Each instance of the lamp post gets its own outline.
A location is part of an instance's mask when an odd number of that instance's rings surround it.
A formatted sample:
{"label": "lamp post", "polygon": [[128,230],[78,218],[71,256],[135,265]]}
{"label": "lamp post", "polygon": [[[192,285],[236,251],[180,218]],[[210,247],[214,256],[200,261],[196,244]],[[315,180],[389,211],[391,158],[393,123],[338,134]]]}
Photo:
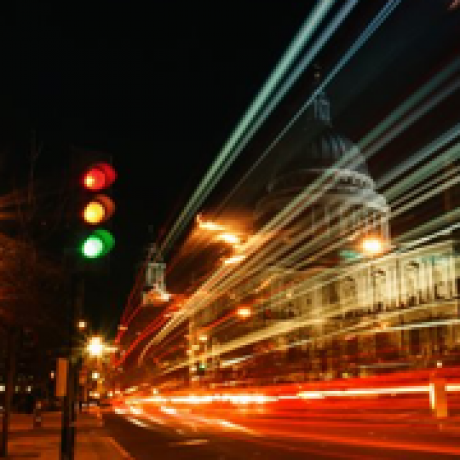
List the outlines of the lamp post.
{"label": "lamp post", "polygon": [[361,242],[361,247],[363,254],[369,257],[370,263],[370,271],[372,295],[372,311],[374,311],[376,300],[375,296],[376,292],[376,281],[374,273],[373,261],[375,257],[383,253],[385,248],[384,241],[380,237],[373,235],[367,235]]}
{"label": "lamp post", "polygon": [[366,255],[370,257],[374,257],[380,254],[384,251],[384,243],[382,239],[376,236],[367,236],[362,240],[361,245],[362,252]]}
{"label": "lamp post", "polygon": [[105,347],[101,337],[99,336],[94,336],[92,337],[91,337],[88,343],[86,348],[89,355],[94,358],[98,358],[102,357]]}
{"label": "lamp post", "polygon": [[237,316],[242,319],[247,319],[252,316],[252,310],[250,307],[244,306],[242,306],[237,308],[236,313]]}

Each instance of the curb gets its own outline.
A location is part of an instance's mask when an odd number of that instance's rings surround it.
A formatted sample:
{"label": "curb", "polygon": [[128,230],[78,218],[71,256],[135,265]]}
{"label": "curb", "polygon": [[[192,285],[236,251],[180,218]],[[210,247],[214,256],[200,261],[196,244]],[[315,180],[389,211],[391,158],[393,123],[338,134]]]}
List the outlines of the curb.
{"label": "curb", "polygon": [[136,460],[113,438],[109,436],[105,437],[109,443],[113,446],[124,459],[129,460]]}

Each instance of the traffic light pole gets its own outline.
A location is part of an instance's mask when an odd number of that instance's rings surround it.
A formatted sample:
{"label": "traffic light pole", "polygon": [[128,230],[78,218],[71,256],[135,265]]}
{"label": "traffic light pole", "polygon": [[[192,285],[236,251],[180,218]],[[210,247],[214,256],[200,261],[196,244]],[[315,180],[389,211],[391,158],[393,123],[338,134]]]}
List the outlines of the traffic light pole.
{"label": "traffic light pole", "polygon": [[4,402],[4,407],[2,419],[2,433],[0,447],[0,458],[8,458],[8,441],[9,425],[12,401],[14,392],[14,379],[16,367],[16,352],[18,336],[18,329],[11,325],[7,330],[7,345],[6,368],[6,380]]}
{"label": "traffic light pole", "polygon": [[76,404],[79,385],[78,372],[80,358],[78,350],[77,320],[81,319],[83,309],[84,283],[83,274],[91,268],[85,265],[81,257],[88,259],[98,259],[110,252],[115,243],[112,233],[99,226],[111,218],[115,208],[114,201],[104,192],[110,188],[116,178],[116,172],[104,154],[97,152],[90,152],[86,153],[76,150],[73,157],[74,162],[73,167],[76,173],[82,173],[81,182],[75,183],[79,188],[79,196],[74,203],[75,218],[79,215],[79,221],[84,220],[86,234],[91,227],[91,233],[82,241],[77,253],[68,258],[71,271],[71,284],[69,306],[68,370],[66,387],[67,391],[63,401],[62,418],[60,460],[74,460],[74,453],[76,416]]}
{"label": "traffic light pole", "polygon": [[76,415],[76,407],[78,390],[78,366],[79,362],[77,338],[78,338],[76,325],[81,317],[83,308],[84,290],[84,280],[81,273],[75,272],[72,274],[71,285],[70,308],[69,316],[68,365],[67,387],[66,396],[64,397],[62,411],[61,442],[60,460],[74,460],[75,435]]}

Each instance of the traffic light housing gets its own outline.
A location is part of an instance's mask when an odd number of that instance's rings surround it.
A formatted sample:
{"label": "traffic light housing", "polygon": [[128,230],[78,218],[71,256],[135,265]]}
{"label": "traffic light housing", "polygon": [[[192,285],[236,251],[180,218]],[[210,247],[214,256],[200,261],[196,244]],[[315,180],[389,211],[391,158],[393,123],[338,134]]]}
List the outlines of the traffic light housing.
{"label": "traffic light housing", "polygon": [[95,161],[90,158],[86,165],[84,165],[79,186],[82,192],[82,198],[80,206],[80,219],[85,228],[84,235],[79,245],[79,252],[83,258],[91,260],[99,259],[109,253],[115,245],[115,240],[111,232],[101,225],[107,224],[114,213],[115,209],[115,204],[108,194],[110,188],[116,179],[116,173],[109,161]]}
{"label": "traffic light housing", "polygon": [[106,254],[113,248],[115,242],[113,237],[111,233],[104,229],[97,229],[88,236],[84,241],[81,248],[82,253],[85,257],[89,259],[93,259],[104,256]]}
{"label": "traffic light housing", "polygon": [[106,189],[112,185],[116,178],[116,173],[113,167],[107,162],[98,162],[89,166],[84,173],[83,178],[83,184],[86,189],[93,192],[98,192],[102,190]]}

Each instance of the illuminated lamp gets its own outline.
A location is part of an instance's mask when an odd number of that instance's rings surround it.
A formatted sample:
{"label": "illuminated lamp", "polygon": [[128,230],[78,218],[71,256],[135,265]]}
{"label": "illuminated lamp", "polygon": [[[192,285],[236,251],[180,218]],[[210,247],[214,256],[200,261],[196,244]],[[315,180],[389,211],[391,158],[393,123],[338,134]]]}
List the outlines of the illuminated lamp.
{"label": "illuminated lamp", "polygon": [[114,239],[110,232],[106,230],[102,229],[97,229],[89,236],[85,239],[81,247],[81,251],[84,257],[91,259],[95,259],[104,255],[112,249],[115,243]]}
{"label": "illuminated lamp", "polygon": [[88,203],[86,205],[83,211],[83,218],[85,222],[91,225],[96,225],[101,223],[109,219],[112,215],[114,211],[115,207],[114,203],[108,196],[104,195],[98,195]]}
{"label": "illuminated lamp", "polygon": [[111,186],[114,181],[116,177],[116,173],[112,166],[107,163],[100,162],[90,167],[86,172],[83,177],[83,183],[86,189],[93,191],[99,191]]}

